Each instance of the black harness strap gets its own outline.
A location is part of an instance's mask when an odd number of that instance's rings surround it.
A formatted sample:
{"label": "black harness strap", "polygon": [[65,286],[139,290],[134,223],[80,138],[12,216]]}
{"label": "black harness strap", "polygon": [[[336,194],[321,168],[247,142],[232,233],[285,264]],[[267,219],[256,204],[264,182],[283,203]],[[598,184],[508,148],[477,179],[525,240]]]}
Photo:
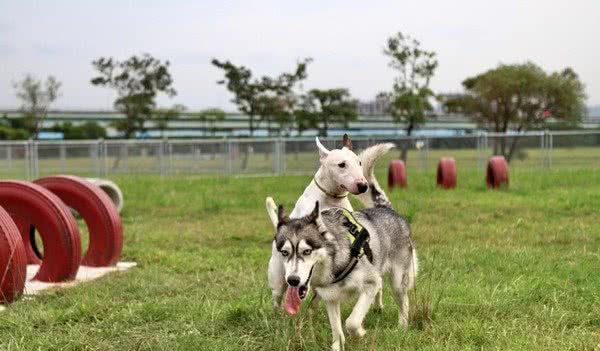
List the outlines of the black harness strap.
{"label": "black harness strap", "polygon": [[368,231],[362,226],[359,228],[353,221],[349,220],[344,224],[348,229],[348,231],[352,236],[354,240],[350,250],[350,260],[344,269],[336,274],[335,275],[332,284],[339,282],[346,278],[353,270],[356,266],[360,258],[365,254],[371,263],[373,262],[373,257],[369,242],[370,237]]}

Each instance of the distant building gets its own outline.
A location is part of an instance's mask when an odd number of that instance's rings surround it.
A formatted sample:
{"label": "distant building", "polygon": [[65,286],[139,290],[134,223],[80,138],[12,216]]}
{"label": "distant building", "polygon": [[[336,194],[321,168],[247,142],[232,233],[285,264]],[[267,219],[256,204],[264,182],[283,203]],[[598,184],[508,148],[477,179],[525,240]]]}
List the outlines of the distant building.
{"label": "distant building", "polygon": [[384,95],[380,94],[374,100],[365,102],[357,101],[357,111],[359,115],[389,115],[388,109],[390,102],[388,97]]}

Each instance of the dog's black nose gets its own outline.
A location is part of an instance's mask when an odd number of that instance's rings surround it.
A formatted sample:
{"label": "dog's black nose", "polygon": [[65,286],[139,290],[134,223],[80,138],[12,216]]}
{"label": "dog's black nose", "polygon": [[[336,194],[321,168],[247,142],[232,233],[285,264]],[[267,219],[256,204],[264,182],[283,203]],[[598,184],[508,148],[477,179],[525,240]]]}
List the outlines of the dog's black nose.
{"label": "dog's black nose", "polygon": [[288,284],[293,287],[295,287],[299,285],[300,283],[300,279],[298,276],[292,275],[287,278],[287,280]]}
{"label": "dog's black nose", "polygon": [[364,193],[368,190],[368,186],[369,187],[367,183],[359,183],[358,185],[358,189],[359,193]]}

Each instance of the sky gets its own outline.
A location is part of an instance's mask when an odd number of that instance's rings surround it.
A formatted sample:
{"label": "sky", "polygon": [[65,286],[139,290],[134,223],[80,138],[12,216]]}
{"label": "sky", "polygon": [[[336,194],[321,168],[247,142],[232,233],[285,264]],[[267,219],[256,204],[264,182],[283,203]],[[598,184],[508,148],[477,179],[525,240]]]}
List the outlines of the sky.
{"label": "sky", "polygon": [[20,104],[15,95],[13,83],[29,73],[41,78],[53,75],[62,82],[62,95],[52,107],[56,109],[111,110],[115,95],[107,88],[91,86],[90,80],[94,75],[92,61],[102,56],[124,59],[136,54],[147,53],[172,63],[170,68],[178,95],[172,98],[160,97],[159,105],[183,104],[191,110],[218,106],[232,112],[235,108],[225,87],[216,84],[223,74],[209,62],[212,58],[227,59],[251,68],[256,75],[273,75],[292,70],[299,59],[310,56],[313,60],[308,69],[309,78],[303,84],[304,89],[346,87],[359,100],[370,100],[379,92],[391,89],[394,74],[382,52],[387,38],[399,31],[419,39],[424,49],[436,51],[440,65],[431,85],[435,92],[461,92],[461,82],[467,77],[480,73],[501,63],[520,63],[531,60],[549,72],[572,66],[586,86],[589,106],[600,104],[600,47],[597,43],[600,32],[600,0],[543,1],[531,0],[377,1],[328,0],[194,1],[55,0],[51,1],[0,0],[0,109],[17,108]]}

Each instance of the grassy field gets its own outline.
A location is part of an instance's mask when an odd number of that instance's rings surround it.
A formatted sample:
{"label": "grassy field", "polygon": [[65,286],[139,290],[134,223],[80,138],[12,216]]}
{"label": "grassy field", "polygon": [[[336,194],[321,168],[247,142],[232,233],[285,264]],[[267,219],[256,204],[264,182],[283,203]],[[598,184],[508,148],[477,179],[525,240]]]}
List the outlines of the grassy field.
{"label": "grassy field", "polygon": [[[66,290],[56,291],[14,304],[0,314],[0,350],[324,350],[330,347],[330,330],[323,305],[311,317],[305,310],[293,318],[272,309],[266,275],[272,231],[264,209],[264,197],[270,195],[291,208],[311,176],[233,178],[128,176],[116,179],[124,190],[127,204],[123,215],[125,238],[123,259],[137,261],[140,267]],[[528,170],[516,168],[512,170],[510,190],[487,191],[481,171],[459,170],[459,187],[451,192],[435,188],[433,171],[409,171],[409,189],[391,193],[393,204],[410,219],[421,263],[416,296],[434,299],[431,324],[412,323],[407,332],[397,328],[397,308],[387,287],[383,312],[370,312],[364,324],[368,334],[362,339],[347,338],[346,350],[600,350],[600,170]],[[348,315],[352,304],[343,305],[343,318]]]}

